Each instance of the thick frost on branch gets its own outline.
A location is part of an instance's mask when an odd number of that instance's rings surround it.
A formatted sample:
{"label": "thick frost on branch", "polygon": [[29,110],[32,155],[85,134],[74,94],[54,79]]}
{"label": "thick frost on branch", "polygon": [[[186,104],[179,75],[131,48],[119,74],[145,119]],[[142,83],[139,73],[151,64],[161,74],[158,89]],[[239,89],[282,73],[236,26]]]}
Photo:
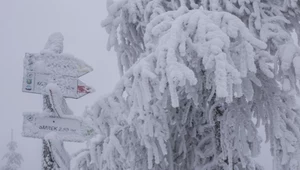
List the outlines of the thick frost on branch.
{"label": "thick frost on branch", "polygon": [[[240,90],[244,91],[248,90],[251,82],[245,77],[251,77],[256,80],[255,75],[257,69],[255,65],[255,51],[264,50],[267,46],[265,43],[256,39],[239,19],[232,15],[222,12],[212,12],[197,10],[190,11],[186,8],[182,7],[178,11],[161,15],[152,20],[148,25],[146,31],[145,39],[147,50],[151,52],[154,47],[155,50],[152,55],[156,55],[157,64],[156,73],[162,77],[160,87],[166,86],[165,82],[168,82],[173,107],[178,107],[178,103],[176,95],[176,90],[177,86],[185,86],[185,76],[189,81],[190,85],[195,85],[196,83],[194,74],[198,74],[205,71],[207,80],[206,89],[212,89],[216,91],[216,98],[226,98],[226,102],[231,102],[235,93],[240,97]],[[252,95],[245,92],[250,101]],[[193,70],[195,73],[188,73]],[[245,79],[242,84],[242,78]],[[173,22],[173,18],[177,18]],[[164,79],[165,75],[167,80]]]}
{"label": "thick frost on branch", "polygon": [[[261,123],[265,127],[274,158],[274,169],[281,170],[300,169],[298,161],[300,150],[299,126],[300,112],[295,107],[293,92],[299,90],[300,66],[299,47],[294,44],[291,35],[294,30],[299,37],[299,1],[281,0],[270,1],[254,0],[139,0],[123,0],[115,1],[109,0],[107,6],[109,15],[102,23],[109,34],[108,49],[114,47],[118,56],[121,79],[112,93],[102,98],[91,108],[86,111],[86,118],[92,121],[98,134],[88,143],[89,153],[83,151],[82,158],[78,157],[77,166],[108,170],[142,169],[163,170],[192,170],[196,168],[203,170],[220,170],[224,169],[245,170],[259,170],[263,168],[251,159],[259,154],[261,140],[256,129]],[[256,126],[252,118],[257,120]]]}

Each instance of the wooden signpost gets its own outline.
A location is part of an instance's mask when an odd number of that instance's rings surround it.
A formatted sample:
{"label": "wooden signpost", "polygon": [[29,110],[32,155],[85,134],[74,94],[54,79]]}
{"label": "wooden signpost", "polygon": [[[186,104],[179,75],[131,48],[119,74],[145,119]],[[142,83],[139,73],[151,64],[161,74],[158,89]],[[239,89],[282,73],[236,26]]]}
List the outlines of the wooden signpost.
{"label": "wooden signpost", "polygon": [[44,50],[40,53],[26,53],[24,60],[24,74],[22,88],[22,92],[41,94],[43,95],[43,112],[34,112],[24,113],[23,126],[23,136],[43,139],[43,170],[70,170],[70,158],[67,152],[64,150],[63,141],[76,142],[82,142],[94,135],[94,130],[90,127],[81,119],[72,115],[73,113],[67,105],[65,98],[72,98],[77,99],[94,91],[93,89],[82,82],[78,78],[92,71],[92,68],[83,61],[76,58],[71,55],[62,53],[63,47],[63,36],[59,33],[54,33],[49,38]]}

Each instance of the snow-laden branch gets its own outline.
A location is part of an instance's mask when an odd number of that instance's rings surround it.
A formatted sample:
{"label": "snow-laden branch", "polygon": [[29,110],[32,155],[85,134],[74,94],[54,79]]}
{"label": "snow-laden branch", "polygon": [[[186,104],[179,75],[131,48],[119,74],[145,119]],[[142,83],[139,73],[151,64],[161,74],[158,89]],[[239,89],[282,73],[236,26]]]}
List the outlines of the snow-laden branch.
{"label": "snow-laden branch", "polygon": [[[107,6],[109,14],[102,24],[109,34],[108,49],[114,48],[118,56],[120,72],[122,76],[112,93],[102,98],[86,112],[87,119],[91,119],[99,134],[89,144],[90,153],[77,160],[86,166],[106,170],[129,169],[177,170],[208,169],[226,169],[259,170],[263,168],[251,159],[259,154],[261,141],[256,128],[261,124],[265,126],[267,137],[271,144],[276,170],[299,169],[300,165],[295,160],[299,159],[299,115],[299,110],[295,110],[292,93],[299,90],[299,48],[292,42],[291,31],[299,22],[299,2],[287,0],[279,1],[237,0],[127,0],[113,1],[109,0]],[[253,123],[253,118],[257,119],[257,125]],[[300,34],[296,28],[296,34]]]}

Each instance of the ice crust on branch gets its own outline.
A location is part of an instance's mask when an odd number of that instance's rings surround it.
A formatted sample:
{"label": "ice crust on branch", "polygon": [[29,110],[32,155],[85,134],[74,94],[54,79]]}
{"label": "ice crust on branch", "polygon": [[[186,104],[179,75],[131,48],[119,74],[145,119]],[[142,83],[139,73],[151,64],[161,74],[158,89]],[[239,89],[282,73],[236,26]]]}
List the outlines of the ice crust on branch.
{"label": "ice crust on branch", "polygon": [[[156,56],[157,63],[156,74],[161,75],[166,75],[167,81],[164,80],[165,76],[161,76],[160,82],[167,82],[169,86],[173,107],[178,107],[178,102],[176,98],[176,90],[177,86],[185,86],[184,79],[186,77],[189,81],[190,85],[196,85],[194,73],[198,74],[204,70],[209,73],[206,77],[209,81],[206,85],[207,89],[215,89],[217,98],[225,98],[228,102],[232,101],[234,93],[238,93],[233,89],[241,89],[246,90],[247,82],[250,82],[246,78],[250,73],[255,78],[256,69],[255,62],[255,50],[264,50],[267,45],[263,42],[253,37],[249,31],[239,19],[229,13],[221,12],[213,12],[197,10],[190,11],[186,7],[182,7],[172,15],[171,13],[163,14],[157,17],[150,22],[146,29],[145,40],[147,49],[156,48],[156,51],[152,53]],[[189,62],[192,64],[189,67],[184,65]],[[147,39],[157,40],[159,37],[159,41],[150,41]],[[238,55],[244,51],[243,57]],[[242,85],[242,78],[246,79]],[[200,63],[190,61],[196,60]],[[172,18],[177,18],[173,22]],[[188,73],[193,70],[194,72]]]}
{"label": "ice crust on branch", "polygon": [[295,106],[295,93],[299,92],[299,47],[293,43],[291,32],[294,31],[299,37],[300,1],[280,0],[271,1],[253,0],[171,0],[123,0],[115,1],[109,0],[107,4],[108,16],[102,23],[109,34],[108,49],[114,48],[117,54],[121,78],[113,92],[103,97],[85,112],[86,119],[92,121],[98,134],[89,143],[89,154],[84,151],[84,159],[76,159],[86,168],[114,170],[141,169],[168,170],[221,170],[225,169],[244,170],[259,170],[263,169],[252,158],[259,154],[261,141],[256,128],[264,125],[274,160],[274,170],[290,170],[299,169],[300,138],[299,111]]}

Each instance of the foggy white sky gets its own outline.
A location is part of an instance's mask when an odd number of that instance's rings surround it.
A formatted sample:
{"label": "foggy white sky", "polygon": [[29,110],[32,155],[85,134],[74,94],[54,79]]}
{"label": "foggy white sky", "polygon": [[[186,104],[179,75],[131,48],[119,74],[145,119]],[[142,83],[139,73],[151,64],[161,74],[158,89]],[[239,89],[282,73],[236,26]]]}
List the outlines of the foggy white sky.
{"label": "foggy white sky", "polygon": [[[82,0],[0,0],[0,91],[0,159],[7,151],[6,145],[10,139],[10,129],[13,128],[15,132],[15,139],[19,145],[18,151],[23,155],[24,159],[22,170],[41,170],[41,140],[37,139],[25,138],[21,136],[22,128],[22,113],[25,111],[42,111],[42,99],[41,95],[26,93],[21,92],[23,69],[23,59],[25,52],[37,53],[42,50],[50,34],[54,32],[61,32],[64,36],[64,52],[71,53],[76,57],[82,59],[94,68],[94,71],[80,78],[83,82],[95,88],[96,92],[88,95],[77,100],[67,99],[70,107],[77,115],[81,115],[86,105],[91,105],[102,95],[110,92],[115,85],[118,79],[118,73],[115,53],[111,52],[107,52],[106,47],[107,35],[104,29],[100,27],[100,23],[106,16],[106,0],[90,0],[86,1]],[[271,166],[269,155],[265,150],[259,161],[269,170]],[[76,151],[81,145],[67,143],[67,149],[71,152]],[[0,160],[0,168],[5,162]],[[268,151],[268,148],[263,149]]]}

